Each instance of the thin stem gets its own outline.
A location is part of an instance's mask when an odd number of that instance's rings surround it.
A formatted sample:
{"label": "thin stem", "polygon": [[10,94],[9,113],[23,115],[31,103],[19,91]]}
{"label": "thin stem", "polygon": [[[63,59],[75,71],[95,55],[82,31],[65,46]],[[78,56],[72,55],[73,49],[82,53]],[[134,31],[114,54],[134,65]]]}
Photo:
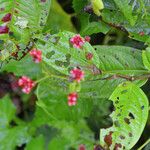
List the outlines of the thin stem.
{"label": "thin stem", "polygon": [[42,78],[40,78],[40,79],[35,82],[38,83],[48,78],[50,76],[46,76]]}
{"label": "thin stem", "polygon": [[138,149],[138,150],[142,150],[149,142],[150,144],[150,138],[139,148]]}
{"label": "thin stem", "polygon": [[100,78],[93,80],[89,80],[91,81],[104,80],[111,80],[120,78],[125,79],[129,81],[142,80],[150,78],[150,74],[147,74],[138,76],[134,76],[122,75],[118,75],[117,74],[104,78]]}
{"label": "thin stem", "polygon": [[52,78],[52,77],[56,78],[63,79],[67,80],[67,77],[55,75],[54,74],[50,74],[48,75],[44,76],[46,77],[41,78],[35,82],[36,84],[48,78]]}

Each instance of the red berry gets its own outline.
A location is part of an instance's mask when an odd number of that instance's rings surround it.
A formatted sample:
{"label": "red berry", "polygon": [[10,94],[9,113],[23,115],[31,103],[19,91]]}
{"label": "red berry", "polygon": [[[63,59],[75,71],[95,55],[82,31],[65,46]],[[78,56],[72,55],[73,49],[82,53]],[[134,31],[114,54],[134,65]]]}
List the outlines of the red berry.
{"label": "red berry", "polygon": [[80,144],[78,150],[86,150],[86,149],[85,145],[81,144],[81,146]]}
{"label": "red berry", "polygon": [[76,105],[78,96],[79,95],[75,92],[71,93],[68,95],[68,105],[71,106]]}
{"label": "red berry", "polygon": [[5,15],[2,19],[3,22],[7,22],[11,20],[12,16],[11,13],[9,13]]}
{"label": "red berry", "polygon": [[139,33],[140,36],[144,36],[146,34],[142,31],[140,32]]}
{"label": "red berry", "polygon": [[85,38],[84,38],[86,42],[90,42],[91,39],[90,36],[85,36]]}
{"label": "red berry", "polygon": [[74,69],[70,71],[70,75],[71,79],[76,81],[79,82],[84,79],[84,73],[81,69],[75,68]]}
{"label": "red berry", "polygon": [[22,89],[22,93],[23,92],[27,94],[29,94],[32,89],[35,85],[35,82],[33,81],[29,78],[25,76],[22,76],[18,81],[18,87],[19,85]]}
{"label": "red berry", "polygon": [[70,41],[74,48],[82,48],[82,47],[85,42],[85,40],[78,34],[76,35],[70,39]]}
{"label": "red berry", "polygon": [[0,26],[0,34],[5,34],[9,32],[9,28],[6,26]]}
{"label": "red berry", "polygon": [[86,59],[89,60],[91,60],[93,58],[93,54],[91,53],[87,53],[86,55]]}
{"label": "red berry", "polygon": [[37,63],[41,62],[42,60],[42,51],[38,50],[34,48],[31,52],[30,50],[30,54],[32,57],[34,62]]}

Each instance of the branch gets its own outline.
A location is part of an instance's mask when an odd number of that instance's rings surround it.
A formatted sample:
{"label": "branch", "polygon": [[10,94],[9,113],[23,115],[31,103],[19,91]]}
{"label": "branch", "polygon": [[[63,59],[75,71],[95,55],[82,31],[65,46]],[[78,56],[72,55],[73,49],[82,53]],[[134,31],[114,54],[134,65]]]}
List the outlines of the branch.
{"label": "branch", "polygon": [[118,75],[116,74],[105,78],[101,78],[93,80],[89,80],[91,81],[104,80],[108,80],[121,79],[125,79],[129,81],[142,80],[150,78],[150,74],[146,74],[137,76],[133,76],[123,75]]}

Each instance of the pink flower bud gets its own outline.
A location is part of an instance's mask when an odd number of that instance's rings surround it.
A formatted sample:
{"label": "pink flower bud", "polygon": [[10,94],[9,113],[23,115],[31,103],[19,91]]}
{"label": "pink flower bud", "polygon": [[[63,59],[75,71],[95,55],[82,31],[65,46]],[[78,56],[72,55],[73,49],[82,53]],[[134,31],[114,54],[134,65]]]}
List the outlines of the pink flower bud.
{"label": "pink flower bud", "polygon": [[70,71],[70,75],[71,79],[76,81],[79,82],[84,79],[84,73],[81,69],[75,68]]}
{"label": "pink flower bud", "polygon": [[78,96],[79,95],[75,92],[71,93],[68,95],[68,104],[69,106],[73,106],[76,105]]}
{"label": "pink flower bud", "polygon": [[86,42],[90,42],[91,39],[90,36],[85,36],[85,38],[84,38]]}
{"label": "pink flower bud", "polygon": [[93,58],[93,54],[91,53],[87,53],[86,55],[86,59],[89,60],[91,60]]}
{"label": "pink flower bud", "polygon": [[82,47],[85,42],[85,40],[78,34],[76,35],[70,39],[70,43],[72,44],[74,48],[82,48]]}
{"label": "pink flower bud", "polygon": [[32,57],[34,62],[37,63],[41,62],[42,60],[42,51],[38,50],[34,48],[31,52],[30,50],[30,54]]}
{"label": "pink flower bud", "polygon": [[27,94],[29,94],[32,89],[35,85],[35,82],[33,81],[29,78],[25,76],[22,76],[18,81],[18,87],[19,85],[22,89],[22,93],[23,92]]}

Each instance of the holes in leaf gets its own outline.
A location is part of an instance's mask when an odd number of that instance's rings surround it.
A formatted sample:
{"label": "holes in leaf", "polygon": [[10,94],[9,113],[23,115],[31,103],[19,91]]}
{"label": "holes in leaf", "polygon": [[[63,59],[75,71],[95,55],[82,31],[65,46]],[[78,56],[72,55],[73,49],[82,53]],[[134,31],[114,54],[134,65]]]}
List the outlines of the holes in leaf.
{"label": "holes in leaf", "polygon": [[119,103],[118,99],[116,102],[115,100],[115,104],[118,104]]}
{"label": "holes in leaf", "polygon": [[111,131],[110,130],[109,134],[104,137],[104,139],[105,143],[109,146],[111,146],[112,142],[112,136],[113,132]]}
{"label": "holes in leaf", "polygon": [[129,137],[132,137],[133,136],[131,132],[129,132]]}
{"label": "holes in leaf", "polygon": [[46,58],[49,59],[55,54],[55,51],[50,51],[52,52],[48,52],[46,55]]}
{"label": "holes in leaf", "polygon": [[129,116],[131,119],[135,119],[134,115],[133,115],[130,111]]}
{"label": "holes in leaf", "polygon": [[121,91],[121,94],[124,94],[128,92],[128,90],[125,90]]}
{"label": "holes in leaf", "polygon": [[4,11],[6,9],[4,8],[0,8],[0,11]]}
{"label": "holes in leaf", "polygon": [[144,110],[144,106],[145,105],[141,106],[141,109]]}
{"label": "holes in leaf", "polygon": [[117,120],[113,122],[115,123],[114,124],[116,127],[120,127],[120,124],[118,120]]}
{"label": "holes in leaf", "polygon": [[55,37],[51,39],[51,41],[53,44],[57,44],[59,42],[60,38],[61,37]]}
{"label": "holes in leaf", "polygon": [[64,62],[57,60],[55,60],[55,64],[60,67],[62,67],[64,64]]}
{"label": "holes in leaf", "polygon": [[125,136],[121,135],[120,136],[119,135],[120,139],[124,140],[125,138]]}
{"label": "holes in leaf", "polygon": [[130,119],[125,117],[124,119],[125,123],[130,124]]}
{"label": "holes in leaf", "polygon": [[119,142],[119,144],[117,143],[116,143],[115,146],[114,150],[118,150],[123,147],[122,146]]}
{"label": "holes in leaf", "polygon": [[70,54],[66,54],[66,61],[64,62],[57,60],[55,60],[55,64],[58,66],[62,67],[63,66],[67,68],[70,64],[70,60],[71,56]]}

